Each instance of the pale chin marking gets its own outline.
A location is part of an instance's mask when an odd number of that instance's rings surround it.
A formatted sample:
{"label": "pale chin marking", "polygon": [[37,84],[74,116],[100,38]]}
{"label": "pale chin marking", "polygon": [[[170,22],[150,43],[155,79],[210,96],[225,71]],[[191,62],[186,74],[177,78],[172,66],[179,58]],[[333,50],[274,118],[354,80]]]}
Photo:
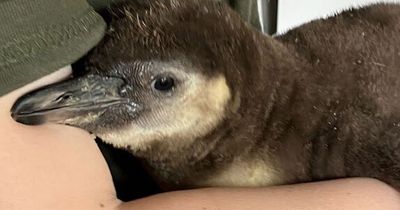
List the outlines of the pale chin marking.
{"label": "pale chin marking", "polygon": [[238,158],[231,164],[225,168],[214,174],[210,178],[203,180],[199,180],[197,184],[200,187],[252,187],[269,186],[276,185],[282,183],[280,172],[271,164],[267,161],[259,160],[242,160]]}
{"label": "pale chin marking", "polygon": [[106,134],[97,134],[97,136],[105,142],[109,144],[110,144],[116,148],[129,149],[133,151],[137,151],[142,150],[142,151],[147,150],[149,146],[151,143],[151,141],[145,140],[141,138],[135,138],[133,134],[129,134],[129,130],[135,128],[126,128],[128,129],[113,131],[115,132],[110,132]]}

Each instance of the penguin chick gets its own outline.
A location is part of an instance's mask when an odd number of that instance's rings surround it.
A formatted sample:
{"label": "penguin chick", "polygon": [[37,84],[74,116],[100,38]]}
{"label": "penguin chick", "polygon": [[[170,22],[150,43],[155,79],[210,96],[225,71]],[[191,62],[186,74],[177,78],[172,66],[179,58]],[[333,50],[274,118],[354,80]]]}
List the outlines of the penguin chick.
{"label": "penguin chick", "polygon": [[395,4],[381,4],[350,10],[331,18],[315,21],[292,30],[284,35],[272,38],[257,32],[243,22],[227,5],[210,0],[156,0],[152,1],[131,1],[112,10],[113,16],[108,33],[102,42],[87,58],[88,75],[37,90],[19,99],[11,111],[16,121],[31,125],[49,122],[71,125],[88,130],[114,146],[128,150],[141,159],[150,172],[166,190],[216,186],[264,186],[314,181],[345,177],[371,177],[381,179],[400,190],[400,6]]}

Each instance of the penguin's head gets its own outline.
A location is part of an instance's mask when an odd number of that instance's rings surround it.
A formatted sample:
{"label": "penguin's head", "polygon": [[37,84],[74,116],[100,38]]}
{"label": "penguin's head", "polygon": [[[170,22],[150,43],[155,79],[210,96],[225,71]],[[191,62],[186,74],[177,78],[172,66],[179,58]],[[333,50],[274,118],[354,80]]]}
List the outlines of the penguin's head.
{"label": "penguin's head", "polygon": [[172,146],[180,141],[189,143],[207,135],[226,119],[227,115],[238,105],[233,93],[241,87],[240,63],[244,60],[243,53],[251,49],[246,48],[243,39],[249,29],[227,5],[210,0],[158,0],[154,1],[131,1],[111,11],[112,20],[104,40],[88,56],[86,64],[88,74],[42,88],[24,96],[17,101],[12,109],[12,117],[19,122],[32,125],[49,122],[75,126],[89,131],[117,147],[129,147],[133,150],[147,149],[153,142],[165,141]]}

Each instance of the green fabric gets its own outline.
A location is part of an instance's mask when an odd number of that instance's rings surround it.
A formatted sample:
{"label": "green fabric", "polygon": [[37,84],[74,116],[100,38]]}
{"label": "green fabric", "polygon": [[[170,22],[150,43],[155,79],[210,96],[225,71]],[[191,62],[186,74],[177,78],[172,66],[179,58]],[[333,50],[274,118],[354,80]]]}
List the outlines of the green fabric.
{"label": "green fabric", "polygon": [[104,34],[106,25],[102,18],[87,4],[86,0],[0,0],[0,96],[49,74],[62,67],[72,63],[81,57],[100,41]]}

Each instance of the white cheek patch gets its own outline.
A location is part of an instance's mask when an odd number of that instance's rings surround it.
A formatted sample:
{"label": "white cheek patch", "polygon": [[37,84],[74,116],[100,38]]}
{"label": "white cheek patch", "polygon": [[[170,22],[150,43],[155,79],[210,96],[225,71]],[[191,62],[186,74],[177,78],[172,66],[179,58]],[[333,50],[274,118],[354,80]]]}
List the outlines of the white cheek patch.
{"label": "white cheek patch", "polygon": [[180,146],[184,146],[192,143],[195,139],[206,135],[214,129],[223,119],[227,104],[231,97],[230,91],[226,83],[225,77],[221,75],[210,79],[200,75],[196,75],[191,77],[191,83],[185,87],[184,95],[179,98],[173,106],[173,110],[169,110],[167,114],[159,117],[169,118],[168,123],[155,126],[144,126],[134,123],[124,129],[110,133],[104,134],[98,134],[101,138],[117,147],[130,147],[133,151],[138,150],[146,150],[154,141],[161,140],[166,144],[171,151]]}

